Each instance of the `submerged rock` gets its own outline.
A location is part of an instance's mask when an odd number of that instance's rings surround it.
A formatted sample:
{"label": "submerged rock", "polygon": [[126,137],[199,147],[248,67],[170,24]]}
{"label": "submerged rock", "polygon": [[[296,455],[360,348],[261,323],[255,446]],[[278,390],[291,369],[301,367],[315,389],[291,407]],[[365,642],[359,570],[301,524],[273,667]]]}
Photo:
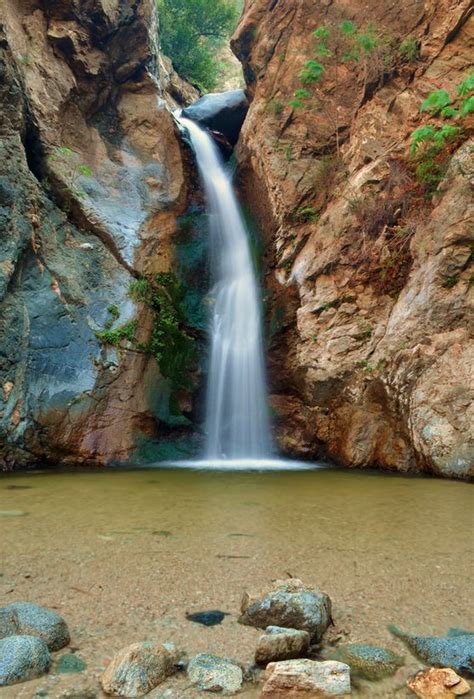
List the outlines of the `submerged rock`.
{"label": "submerged rock", "polygon": [[51,659],[47,645],[43,640],[35,636],[21,635],[12,635],[0,641],[0,686],[7,686],[37,678],[41,676],[47,672],[49,668]]}
{"label": "submerged rock", "polygon": [[300,579],[292,579],[276,581],[273,590],[259,597],[251,597],[248,593],[244,594],[241,605],[240,623],[260,628],[267,628],[269,625],[308,631],[313,641],[318,642],[331,622],[331,601],[327,594],[317,589],[305,586]]}
{"label": "submerged rock", "polygon": [[53,611],[31,603],[17,602],[0,609],[0,638],[11,634],[11,628],[14,633],[20,635],[36,636],[46,642],[49,650],[54,651],[67,646],[70,641],[70,634],[66,623],[60,615]]}
{"label": "submerged rock", "polygon": [[79,673],[84,671],[87,666],[85,662],[79,657],[73,653],[69,653],[60,657],[54,667],[55,671],[60,674]]}
{"label": "submerged rock", "polygon": [[235,145],[239,137],[240,131],[249,107],[249,103],[244,90],[234,90],[229,92],[207,94],[190,106],[183,110],[183,116],[193,120],[211,129],[224,134],[231,144]]}
{"label": "submerged rock", "polygon": [[261,696],[267,698],[286,697],[342,697],[350,694],[350,670],[348,665],[335,661],[328,661],[320,662],[307,659],[301,659],[270,663],[267,667],[265,674],[266,680],[262,690]]}
{"label": "submerged rock", "polygon": [[457,696],[464,695],[470,691],[470,687],[469,683],[458,675],[455,671],[450,668],[430,668],[430,669],[420,672],[412,679],[407,682],[408,688],[415,694],[422,699],[453,699]]}
{"label": "submerged rock", "polygon": [[139,697],[149,692],[176,671],[176,665],[180,657],[173,644],[162,644],[148,641],[133,644],[123,649],[116,654],[102,675],[100,680],[104,692],[113,696],[134,697]]}
{"label": "submerged rock", "polygon": [[187,674],[191,683],[203,691],[218,692],[225,694],[233,694],[239,691],[242,685],[243,679],[243,675],[242,668],[235,662],[227,658],[222,658],[211,654],[201,653],[192,658],[188,666]]}
{"label": "submerged rock", "polygon": [[392,675],[404,664],[404,659],[400,656],[389,649],[363,644],[354,643],[339,646],[335,651],[328,656],[329,659],[339,661],[345,663],[351,667],[351,674],[369,680],[376,681]]}
{"label": "submerged rock", "polygon": [[257,665],[266,666],[269,662],[300,658],[306,654],[310,643],[310,636],[308,632],[303,630],[290,629],[276,626],[268,626],[264,634],[259,639],[255,654],[255,661]]}
{"label": "submerged rock", "polygon": [[217,610],[210,610],[208,611],[198,612],[190,614],[188,612],[186,615],[186,619],[190,621],[204,625],[209,627],[219,625],[224,619],[228,614],[224,612]]}
{"label": "submerged rock", "polygon": [[415,656],[427,664],[443,668],[449,667],[462,674],[474,675],[474,635],[468,632],[460,633],[458,629],[454,635],[452,632],[443,637],[421,637],[404,632],[392,625],[388,627],[392,634],[401,639]]}

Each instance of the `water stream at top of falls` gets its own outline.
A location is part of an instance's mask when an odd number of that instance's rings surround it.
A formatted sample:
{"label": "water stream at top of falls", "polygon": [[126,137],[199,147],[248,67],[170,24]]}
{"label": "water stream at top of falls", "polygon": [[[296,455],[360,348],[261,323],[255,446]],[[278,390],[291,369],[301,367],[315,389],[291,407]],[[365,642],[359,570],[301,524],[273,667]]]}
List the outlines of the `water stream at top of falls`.
{"label": "water stream at top of falls", "polygon": [[270,457],[272,449],[267,405],[260,296],[246,229],[232,185],[217,147],[210,135],[193,121],[180,117],[179,122],[188,131],[206,196],[210,230],[211,270],[213,281],[210,297],[212,304],[210,331],[211,345],[207,392],[206,430],[207,440],[205,459],[209,461],[261,460]]}

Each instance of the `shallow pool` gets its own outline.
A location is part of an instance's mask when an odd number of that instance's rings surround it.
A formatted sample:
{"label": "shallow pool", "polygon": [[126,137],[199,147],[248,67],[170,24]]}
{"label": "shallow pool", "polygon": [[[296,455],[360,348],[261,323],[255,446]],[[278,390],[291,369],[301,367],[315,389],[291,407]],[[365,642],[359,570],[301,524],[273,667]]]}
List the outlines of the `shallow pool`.
{"label": "shallow pool", "polygon": [[[472,599],[474,489],[467,483],[333,470],[251,473],[161,469],[157,470],[85,472],[38,472],[0,477],[1,603],[26,600],[58,609],[70,626],[73,646],[88,665],[86,675],[97,676],[106,662],[120,647],[149,638],[174,642],[190,654],[205,651],[228,655],[250,665],[259,631],[236,623],[243,589],[263,590],[272,579],[296,576],[325,590],[333,600],[336,630],[330,633],[344,641],[376,642],[401,651],[402,647],[385,629],[389,623],[424,634],[443,634],[450,626],[474,627]],[[59,696],[64,683],[80,677],[56,677],[52,677],[1,691],[5,697],[32,697],[37,688],[46,688],[50,697]],[[419,666],[405,650],[408,664],[389,685],[367,686],[360,691],[371,696],[404,696],[405,675]],[[185,619],[186,613],[217,609],[228,613],[221,625],[208,628]],[[186,679],[172,679],[152,695],[156,697],[202,696],[185,689]],[[245,696],[258,696],[251,688]]]}

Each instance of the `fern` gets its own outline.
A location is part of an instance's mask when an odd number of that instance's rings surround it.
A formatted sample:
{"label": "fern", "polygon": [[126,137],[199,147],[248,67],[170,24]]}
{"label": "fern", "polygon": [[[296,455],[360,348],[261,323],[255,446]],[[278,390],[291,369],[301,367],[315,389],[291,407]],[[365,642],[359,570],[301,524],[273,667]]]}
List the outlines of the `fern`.
{"label": "fern", "polygon": [[461,112],[462,116],[466,116],[472,112],[474,111],[474,96],[471,96],[463,102],[461,106]]}
{"label": "fern", "polygon": [[412,133],[411,137],[411,141],[412,141],[410,150],[413,156],[415,154],[421,144],[428,142],[432,140],[436,131],[434,126],[430,124],[418,128]]}
{"label": "fern", "polygon": [[420,112],[429,112],[433,115],[440,113],[444,108],[451,104],[451,98],[449,94],[446,90],[442,89],[431,93],[423,102],[420,108]]}
{"label": "fern", "polygon": [[470,93],[474,91],[474,73],[471,73],[458,87],[458,95],[461,97],[466,97],[470,95]]}
{"label": "fern", "polygon": [[320,80],[325,70],[322,64],[314,60],[310,60],[306,62],[305,67],[301,72],[299,77],[303,85],[314,84]]}

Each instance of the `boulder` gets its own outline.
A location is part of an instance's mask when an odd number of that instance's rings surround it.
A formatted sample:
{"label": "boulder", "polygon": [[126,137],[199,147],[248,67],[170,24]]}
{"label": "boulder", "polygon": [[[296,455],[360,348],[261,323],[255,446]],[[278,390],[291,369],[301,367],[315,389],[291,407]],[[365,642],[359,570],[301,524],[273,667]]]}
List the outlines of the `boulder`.
{"label": "boulder", "polygon": [[116,654],[102,675],[100,680],[104,692],[113,696],[138,697],[148,693],[176,671],[176,665],[180,656],[172,644],[163,644],[149,641],[139,643],[135,643],[123,649]]}
{"label": "boulder", "polygon": [[239,623],[265,629],[269,626],[276,626],[307,631],[314,642],[320,641],[325,631],[331,622],[331,601],[327,594],[317,589],[305,586],[301,580],[292,578],[288,580],[276,581],[271,591],[260,596],[254,597],[245,592],[242,601]]}
{"label": "boulder", "polygon": [[182,111],[184,116],[212,130],[224,134],[232,145],[236,144],[249,107],[249,103],[244,90],[235,90],[227,92],[207,94]]}
{"label": "boulder", "polygon": [[50,651],[56,651],[68,645],[70,641],[69,631],[65,621],[60,615],[53,611],[31,603],[17,602],[0,609],[0,638],[13,634],[35,636],[44,640]]}
{"label": "boulder", "polygon": [[408,688],[415,694],[422,699],[453,699],[457,696],[464,695],[470,692],[470,687],[469,683],[458,675],[455,671],[450,668],[431,668],[418,673],[414,678],[407,682]]}
{"label": "boulder", "polygon": [[282,660],[300,658],[306,654],[310,643],[310,636],[308,632],[303,630],[291,629],[275,626],[268,626],[264,634],[259,638],[255,654],[255,664],[265,666],[269,663]]}
{"label": "boulder", "polygon": [[391,633],[402,640],[412,653],[426,664],[442,668],[449,667],[462,674],[474,675],[474,634],[460,630],[453,630],[443,637],[428,637],[418,636],[403,632],[394,626],[388,626]]}
{"label": "boulder", "polygon": [[404,659],[400,656],[389,649],[363,644],[354,644],[340,645],[334,652],[328,655],[328,659],[335,660],[345,663],[350,666],[351,671],[351,675],[361,677],[368,680],[374,681],[391,676],[404,664]]}
{"label": "boulder", "polygon": [[50,655],[47,645],[42,639],[35,636],[21,635],[12,635],[0,641],[0,686],[7,686],[37,678],[45,674],[48,670],[51,662]]}
{"label": "boulder", "polygon": [[192,658],[188,666],[187,672],[190,682],[201,690],[213,692],[221,692],[227,695],[233,694],[239,691],[242,685],[243,679],[243,675],[242,668],[235,662],[227,658],[222,658],[211,654],[201,653]]}
{"label": "boulder", "polygon": [[345,664],[334,661],[328,661],[320,662],[307,659],[289,660],[268,664],[265,674],[265,683],[260,697],[268,699],[280,697],[309,697],[313,698],[336,697],[341,697],[349,695],[351,690],[350,683],[350,668]]}

